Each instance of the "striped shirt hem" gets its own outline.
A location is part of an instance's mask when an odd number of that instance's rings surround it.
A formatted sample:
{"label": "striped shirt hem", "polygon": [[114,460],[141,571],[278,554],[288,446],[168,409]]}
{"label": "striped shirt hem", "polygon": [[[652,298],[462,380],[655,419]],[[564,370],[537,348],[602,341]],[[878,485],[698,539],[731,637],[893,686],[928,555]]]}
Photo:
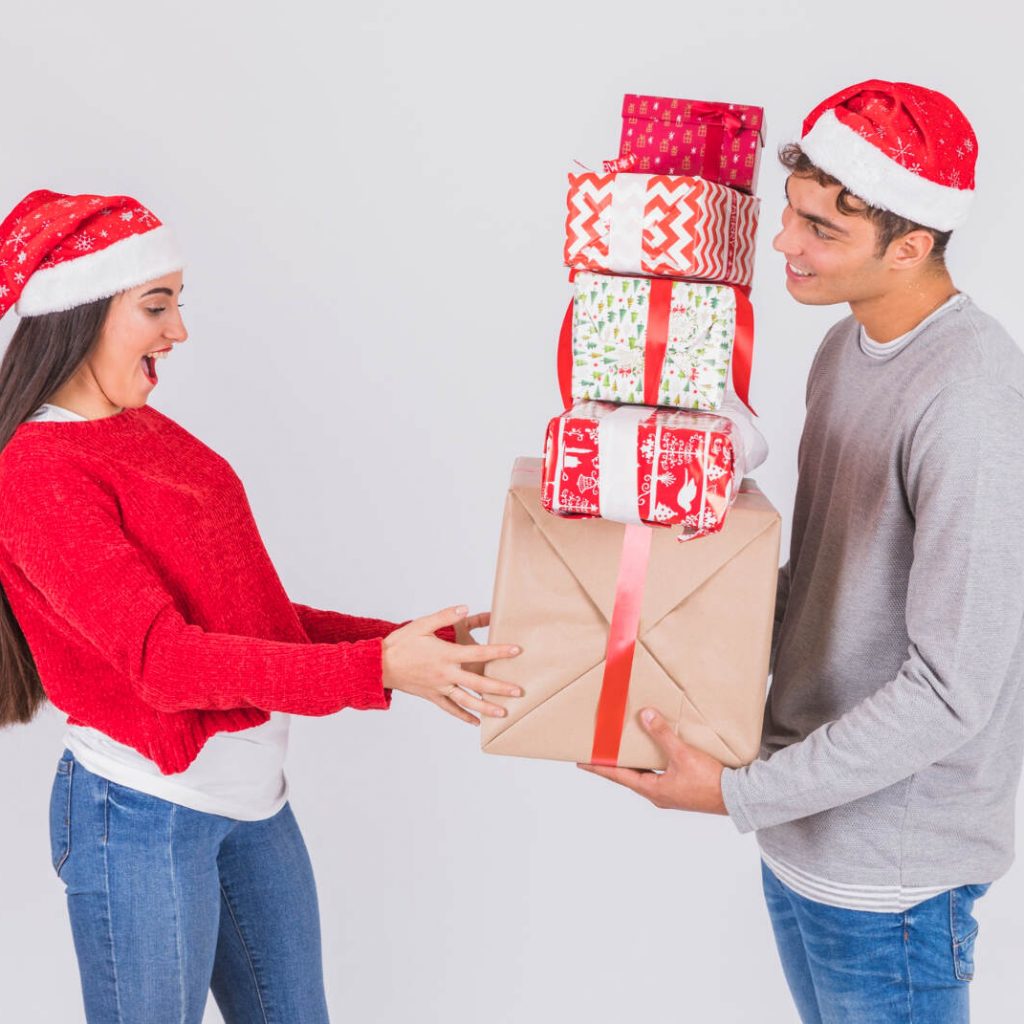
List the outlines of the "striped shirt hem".
{"label": "striped shirt hem", "polygon": [[901,913],[920,903],[950,890],[954,886],[915,886],[852,884],[833,881],[781,862],[761,851],[763,861],[782,883],[804,898],[842,909],[880,913]]}

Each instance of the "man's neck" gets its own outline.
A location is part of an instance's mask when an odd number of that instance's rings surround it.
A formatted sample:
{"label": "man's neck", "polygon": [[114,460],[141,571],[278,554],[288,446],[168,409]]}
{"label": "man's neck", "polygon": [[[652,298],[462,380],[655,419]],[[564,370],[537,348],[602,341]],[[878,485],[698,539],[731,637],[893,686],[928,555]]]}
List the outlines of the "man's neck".
{"label": "man's neck", "polygon": [[862,301],[850,303],[851,312],[874,342],[885,343],[900,337],[913,329],[958,292],[949,274],[944,268],[941,272],[924,275],[891,292]]}

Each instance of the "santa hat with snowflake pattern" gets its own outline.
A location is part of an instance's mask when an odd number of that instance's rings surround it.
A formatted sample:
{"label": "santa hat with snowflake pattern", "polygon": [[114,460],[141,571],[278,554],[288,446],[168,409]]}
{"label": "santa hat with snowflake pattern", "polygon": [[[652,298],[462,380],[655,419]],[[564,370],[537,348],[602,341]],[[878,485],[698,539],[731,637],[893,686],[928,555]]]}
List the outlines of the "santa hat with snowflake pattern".
{"label": "santa hat with snowflake pattern", "polygon": [[848,190],[872,206],[888,210],[924,226],[944,232],[964,224],[973,197],[977,141],[969,121],[952,101],[941,93],[911,84],[869,80],[843,90],[818,105],[804,121],[800,146],[815,165],[840,181]]}
{"label": "santa hat with snowflake pattern", "polygon": [[15,304],[20,316],[34,316],[67,309],[103,298],[183,268],[183,261],[175,238],[148,208],[129,196],[67,195],[40,189],[27,195],[0,224],[0,318]]}

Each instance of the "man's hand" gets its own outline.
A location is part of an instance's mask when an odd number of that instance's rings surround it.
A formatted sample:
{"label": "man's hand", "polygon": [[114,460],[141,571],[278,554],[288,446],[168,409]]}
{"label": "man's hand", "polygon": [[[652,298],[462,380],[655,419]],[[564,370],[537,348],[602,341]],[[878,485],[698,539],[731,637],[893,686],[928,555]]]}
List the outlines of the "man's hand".
{"label": "man's hand", "polygon": [[618,783],[647,798],[657,807],[704,812],[723,815],[728,813],[722,799],[721,778],[724,766],[713,757],[685,743],[674,734],[665,719],[655,709],[643,709],[640,715],[644,728],[667,757],[668,765],[663,773],[623,768],[578,764],[579,768]]}

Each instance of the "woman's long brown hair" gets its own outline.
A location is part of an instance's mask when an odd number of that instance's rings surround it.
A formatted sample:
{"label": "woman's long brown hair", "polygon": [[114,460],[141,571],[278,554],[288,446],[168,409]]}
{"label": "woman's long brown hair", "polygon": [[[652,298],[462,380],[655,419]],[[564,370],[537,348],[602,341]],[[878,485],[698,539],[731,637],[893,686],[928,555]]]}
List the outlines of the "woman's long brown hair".
{"label": "woman's long brown hair", "polygon": [[[99,337],[111,300],[107,298],[64,311],[22,319],[15,331],[0,364],[0,452],[7,445],[18,426],[72,377]],[[30,721],[46,698],[32,654],[0,583],[0,727]],[[18,501],[18,495],[3,495],[2,501]]]}

